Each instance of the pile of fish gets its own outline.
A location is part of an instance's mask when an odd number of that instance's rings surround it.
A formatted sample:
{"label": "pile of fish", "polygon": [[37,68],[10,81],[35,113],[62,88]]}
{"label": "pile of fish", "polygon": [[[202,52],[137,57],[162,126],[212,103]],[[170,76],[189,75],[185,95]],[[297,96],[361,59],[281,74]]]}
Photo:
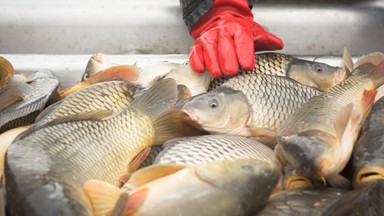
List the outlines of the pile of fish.
{"label": "pile of fish", "polygon": [[305,60],[281,53],[259,53],[255,55],[256,64],[253,71],[240,70],[236,76],[212,79],[208,72],[196,73],[187,64],[161,62],[139,68],[133,65],[115,65],[103,54],[94,54],[87,65],[81,82],[66,89],[61,89],[59,80],[50,71],[42,70],[23,77],[15,72],[10,62],[0,57],[0,99],[5,102],[0,105],[1,207],[3,215],[363,215],[382,215],[384,211],[384,104],[384,54],[379,52],[363,56],[354,63],[349,53],[345,49],[341,67],[333,67],[323,63]]}

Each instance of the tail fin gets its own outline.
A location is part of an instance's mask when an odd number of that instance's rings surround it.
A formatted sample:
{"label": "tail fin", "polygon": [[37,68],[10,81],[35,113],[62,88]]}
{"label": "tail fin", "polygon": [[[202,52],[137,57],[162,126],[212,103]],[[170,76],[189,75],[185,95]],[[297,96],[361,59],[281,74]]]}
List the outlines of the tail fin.
{"label": "tail fin", "polygon": [[379,87],[384,84],[384,58],[378,65],[374,71],[369,75],[370,79],[373,81],[375,89]]}
{"label": "tail fin", "polygon": [[361,57],[357,60],[354,66],[354,68],[356,68],[361,65],[366,63],[370,63],[376,66],[379,65],[380,62],[384,60],[384,54],[381,52],[374,52]]}

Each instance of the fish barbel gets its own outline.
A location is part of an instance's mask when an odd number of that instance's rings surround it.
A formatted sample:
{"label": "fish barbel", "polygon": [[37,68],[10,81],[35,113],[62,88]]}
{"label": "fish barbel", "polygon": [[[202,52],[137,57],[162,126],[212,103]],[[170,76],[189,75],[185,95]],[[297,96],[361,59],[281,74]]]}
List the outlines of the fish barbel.
{"label": "fish barbel", "polygon": [[180,119],[179,113],[168,111],[177,97],[177,91],[176,82],[170,78],[158,82],[147,92],[133,102],[125,109],[113,116],[111,111],[102,110],[79,114],[56,119],[20,137],[12,143],[7,152],[5,163],[5,171],[6,189],[13,192],[7,194],[7,204],[11,214],[60,215],[92,215],[92,210],[88,199],[82,188],[83,184],[90,179],[98,179],[114,184],[118,184],[117,178],[128,171],[128,165],[136,155],[149,146],[162,143],[166,140],[180,136],[187,136],[189,132],[181,125],[176,122]]}
{"label": "fish barbel", "polygon": [[361,65],[353,71],[351,76],[343,82],[326,92],[312,98],[291,116],[277,129],[278,139],[278,144],[276,148],[277,155],[282,161],[286,161],[304,174],[315,178],[327,180],[332,186],[347,187],[351,186],[339,173],[345,166],[350,158],[353,147],[361,127],[362,121],[373,105],[376,93],[376,88],[380,86],[384,83],[384,60],[380,65],[376,67],[369,63]]}

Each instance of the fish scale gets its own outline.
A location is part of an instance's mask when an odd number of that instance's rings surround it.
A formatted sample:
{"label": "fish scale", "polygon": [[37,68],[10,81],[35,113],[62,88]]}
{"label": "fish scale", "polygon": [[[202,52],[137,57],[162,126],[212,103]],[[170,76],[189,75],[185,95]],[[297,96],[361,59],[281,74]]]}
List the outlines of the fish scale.
{"label": "fish scale", "polygon": [[[94,84],[81,90],[75,92],[66,97],[66,100],[60,101],[57,103],[55,109],[51,111],[47,115],[42,117],[44,119],[39,119],[39,124],[43,124],[57,118],[70,115],[99,110],[110,110],[114,113],[118,113],[125,108],[131,103],[133,99],[133,95],[137,87],[128,82],[122,81],[108,81],[110,82],[105,82]],[[113,103],[112,98],[114,101]]]}
{"label": "fish scale", "polygon": [[[119,176],[127,174],[129,164],[134,157],[148,146],[159,144],[172,137],[187,136],[193,129],[186,128],[174,119],[181,119],[178,112],[167,112],[174,104],[161,102],[166,101],[175,101],[177,94],[177,85],[174,79],[164,79],[154,84],[150,89],[119,113],[111,115],[108,111],[94,111],[60,118],[43,125],[33,126],[9,147],[5,161],[5,175],[7,191],[13,191],[7,194],[7,203],[12,215],[24,215],[32,212],[31,215],[91,215],[92,207],[82,187],[85,182],[90,179],[97,179],[117,185]],[[158,104],[157,110],[148,110],[152,103]],[[170,121],[179,127],[169,126]]]}
{"label": "fish scale", "polygon": [[[304,107],[296,114],[291,117],[285,124],[281,126],[282,135],[284,135],[282,131],[291,126],[295,126],[297,129],[297,131],[301,131],[305,130],[309,127],[319,130],[326,131],[330,133],[336,137],[336,130],[328,130],[332,128],[336,118],[341,114],[337,111],[339,107],[345,107],[348,103],[353,103],[355,107],[360,107],[360,103],[362,91],[368,86],[372,85],[372,81],[365,76],[352,76],[343,83],[334,87],[331,90],[312,99],[307,103],[306,107]],[[292,122],[302,122],[298,124],[292,124]],[[323,118],[323,116],[327,116],[327,118]]]}
{"label": "fish scale", "polygon": [[[282,76],[286,76],[288,70],[289,64],[292,59],[292,56],[283,54],[281,53],[261,53],[263,54],[259,54],[255,55],[255,66],[253,70],[248,70],[250,71],[240,69],[238,73],[238,75],[248,74],[252,73],[272,75]],[[212,81],[209,87],[208,91],[210,91],[216,88],[221,85],[229,79],[231,79],[228,77],[223,77],[212,80]]]}
{"label": "fish scale", "polygon": [[273,162],[275,165],[280,166],[280,165],[276,158],[272,149],[254,140],[245,137],[225,135],[206,135],[204,136],[189,137],[170,140],[165,143],[162,151],[157,156],[153,164],[185,164],[192,165],[219,160],[241,158],[256,158]]}
{"label": "fish scale", "polygon": [[302,85],[288,78],[261,74],[242,74],[227,80],[228,81],[221,86],[227,86],[243,92],[246,96],[251,106],[253,118],[251,124],[256,127],[261,127],[275,130],[286,118],[292,114],[312,97],[321,93],[322,91],[314,88]]}

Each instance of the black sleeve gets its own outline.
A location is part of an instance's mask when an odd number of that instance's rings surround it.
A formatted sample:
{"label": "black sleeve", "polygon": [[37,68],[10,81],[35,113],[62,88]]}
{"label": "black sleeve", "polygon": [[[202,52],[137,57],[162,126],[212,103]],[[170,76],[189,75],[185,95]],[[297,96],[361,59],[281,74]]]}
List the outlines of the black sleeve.
{"label": "black sleeve", "polygon": [[[182,9],[183,17],[183,19],[185,23],[189,30],[190,32],[192,27],[200,18],[200,17],[206,13],[212,5],[213,0],[180,0],[180,4]],[[248,0],[249,7],[252,8],[252,4],[251,0]]]}

